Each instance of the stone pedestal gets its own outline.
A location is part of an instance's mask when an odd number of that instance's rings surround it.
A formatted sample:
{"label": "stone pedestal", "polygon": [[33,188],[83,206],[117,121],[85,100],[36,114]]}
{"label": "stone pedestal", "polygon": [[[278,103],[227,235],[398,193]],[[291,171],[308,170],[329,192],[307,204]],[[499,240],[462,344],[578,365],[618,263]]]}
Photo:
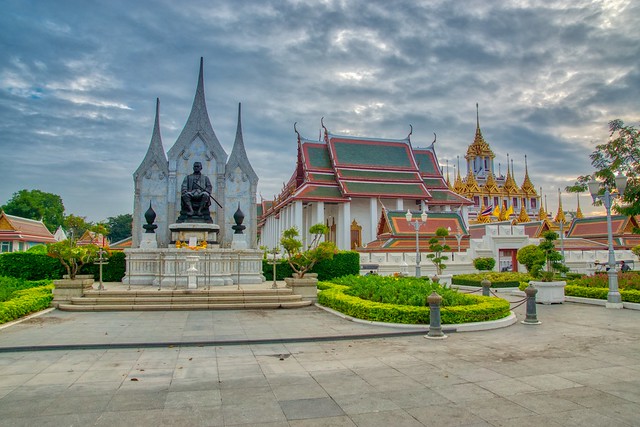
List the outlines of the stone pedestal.
{"label": "stone pedestal", "polygon": [[304,300],[308,300],[314,303],[317,301],[317,274],[313,273],[307,273],[303,278],[299,278],[295,277],[291,278],[284,278],[287,287],[292,289],[293,293],[296,295],[300,295]]}
{"label": "stone pedestal", "polygon": [[63,279],[53,281],[54,285],[52,305],[57,308],[59,304],[68,302],[75,297],[82,297],[85,289],[91,289],[93,285],[94,280],[92,275],[76,275],[76,278],[70,280],[66,274]]}
{"label": "stone pedestal", "polygon": [[198,271],[196,267],[196,263],[197,263],[200,257],[191,255],[192,256],[185,256],[189,267],[186,272],[188,280],[187,281],[187,289],[197,289],[197,277]]}
{"label": "stone pedestal", "polygon": [[176,223],[169,226],[171,234],[171,244],[174,244],[178,241],[183,242],[196,241],[200,244],[206,241],[208,246],[214,245],[213,247],[218,244],[218,235],[220,228],[217,224],[199,223]]}
{"label": "stone pedestal", "polygon": [[158,248],[158,245],[155,233],[144,233],[143,232],[142,237],[140,244],[140,248],[147,249],[153,249]]}
{"label": "stone pedestal", "polygon": [[544,304],[563,303],[565,299],[564,289],[566,285],[565,281],[544,282],[540,281],[530,281],[529,284],[535,287],[538,291],[536,295],[536,302]]}
{"label": "stone pedestal", "polygon": [[246,235],[244,234],[233,234],[233,238],[231,246],[232,249],[240,250],[244,250],[248,248],[248,245],[246,241]]}

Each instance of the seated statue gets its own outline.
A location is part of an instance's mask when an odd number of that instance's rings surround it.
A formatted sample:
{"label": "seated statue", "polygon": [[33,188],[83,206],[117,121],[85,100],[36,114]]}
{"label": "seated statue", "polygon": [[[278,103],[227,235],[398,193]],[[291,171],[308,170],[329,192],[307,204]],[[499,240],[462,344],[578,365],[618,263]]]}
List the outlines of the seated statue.
{"label": "seated statue", "polygon": [[196,219],[193,217],[199,217],[206,222],[212,222],[209,210],[211,202],[212,185],[208,177],[201,173],[202,167],[201,161],[193,163],[193,173],[185,177],[182,183],[181,190],[181,210],[178,222],[183,222],[189,219]]}

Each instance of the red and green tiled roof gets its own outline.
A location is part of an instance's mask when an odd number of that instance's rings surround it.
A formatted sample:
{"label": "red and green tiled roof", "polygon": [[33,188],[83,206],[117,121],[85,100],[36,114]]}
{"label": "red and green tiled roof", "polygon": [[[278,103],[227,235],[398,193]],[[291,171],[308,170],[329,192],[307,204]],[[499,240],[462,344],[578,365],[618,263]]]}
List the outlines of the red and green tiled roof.
{"label": "red and green tiled roof", "polygon": [[[462,234],[468,234],[468,231],[463,220],[460,215],[454,212],[434,212],[428,214],[426,224],[422,225],[419,231],[420,236],[434,237],[437,229],[442,227],[446,229],[451,228],[451,233],[455,234],[459,229]],[[408,236],[415,236],[415,228],[406,221],[406,211],[386,211],[384,219],[388,222],[390,233],[393,237]],[[421,211],[412,211],[413,217],[411,221],[420,220]]]}
{"label": "red and green tiled roof", "polygon": [[294,198],[298,200],[314,200],[337,201],[342,201],[349,200],[344,198],[339,188],[335,185],[326,185],[304,184],[296,192]]}
{"label": "red and green tiled roof", "polygon": [[430,197],[423,186],[415,183],[398,183],[376,182],[365,182],[343,181],[341,183],[345,196],[377,196],[381,195],[399,197],[404,196],[419,199],[424,199]]}
{"label": "red and green tiled roof", "polygon": [[338,176],[344,179],[359,179],[381,181],[414,181],[419,179],[417,172],[402,172],[392,171],[370,170],[361,170],[338,168],[337,170]]}
{"label": "red and green tiled roof", "polygon": [[416,161],[419,167],[420,171],[423,175],[440,175],[440,169],[438,165],[433,151],[426,149],[415,149],[414,154]]}
{"label": "red and green tiled roof", "polygon": [[[607,236],[607,220],[605,216],[599,216],[595,217],[579,218],[573,220],[572,224],[567,234],[567,237],[600,237]],[[611,215],[612,231],[613,235],[621,235],[626,233],[631,234],[634,226],[637,227],[637,223],[633,217],[629,217],[622,215]]]}
{"label": "red and green tiled roof", "polygon": [[324,170],[333,171],[332,164],[326,144],[322,143],[315,143],[305,142],[302,146],[304,159],[308,170]]}
{"label": "red and green tiled roof", "polygon": [[311,182],[336,183],[336,179],[334,174],[314,173],[309,173],[308,177]]}
{"label": "red and green tiled roof", "polygon": [[404,169],[415,170],[416,168],[412,158],[409,144],[403,141],[379,140],[373,140],[361,138],[348,138],[329,135],[329,148],[335,167],[356,166],[371,168],[390,169]]}

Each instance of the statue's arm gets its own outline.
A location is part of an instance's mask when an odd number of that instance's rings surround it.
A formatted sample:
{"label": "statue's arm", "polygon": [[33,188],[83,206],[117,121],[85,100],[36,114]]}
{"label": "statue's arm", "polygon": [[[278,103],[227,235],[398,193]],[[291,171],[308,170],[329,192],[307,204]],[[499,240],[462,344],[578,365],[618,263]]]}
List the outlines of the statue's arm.
{"label": "statue's arm", "polygon": [[207,177],[205,177],[205,188],[207,192],[211,195],[212,193],[212,185],[210,179]]}
{"label": "statue's arm", "polygon": [[188,176],[184,178],[181,187],[181,194],[183,194],[183,195],[188,192],[189,188],[188,183]]}

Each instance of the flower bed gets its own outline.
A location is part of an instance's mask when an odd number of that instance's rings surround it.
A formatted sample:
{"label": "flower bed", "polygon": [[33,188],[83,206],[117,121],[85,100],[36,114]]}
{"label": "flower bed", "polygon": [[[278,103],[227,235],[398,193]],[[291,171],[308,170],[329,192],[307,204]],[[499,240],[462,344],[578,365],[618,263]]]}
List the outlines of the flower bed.
{"label": "flower bed", "polygon": [[454,290],[443,288],[421,279],[372,276],[350,276],[333,281],[342,283],[321,282],[319,286],[318,303],[350,316],[366,320],[393,323],[420,324],[429,324],[430,309],[426,304],[426,297],[434,290],[444,298],[441,308],[441,320],[443,324],[457,324],[501,319],[508,316],[510,312],[508,301],[499,298],[460,294]]}

